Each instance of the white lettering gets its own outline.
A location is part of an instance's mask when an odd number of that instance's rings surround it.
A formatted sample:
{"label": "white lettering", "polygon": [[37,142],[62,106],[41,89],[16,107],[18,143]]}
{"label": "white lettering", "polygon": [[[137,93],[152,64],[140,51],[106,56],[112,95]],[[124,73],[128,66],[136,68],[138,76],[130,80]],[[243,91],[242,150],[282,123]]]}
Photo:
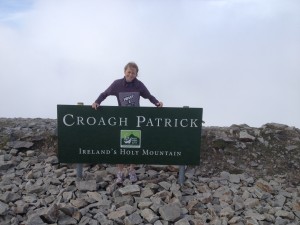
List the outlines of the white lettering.
{"label": "white lettering", "polygon": [[137,128],[145,126],[146,127],[160,127],[162,126],[167,128],[168,127],[172,128],[173,127],[183,127],[181,128],[190,127],[198,127],[197,123],[198,121],[198,119],[185,119],[187,118],[182,119],[174,118],[175,119],[167,118],[147,118],[143,116],[137,116]]}
{"label": "white lettering", "polygon": [[147,150],[143,149],[142,151],[142,155],[147,155],[154,156],[152,155],[159,156],[170,156],[175,157],[179,156],[177,157],[181,156],[181,152],[175,151],[167,151],[151,150],[153,151],[146,149]]}
{"label": "white lettering", "polygon": [[162,120],[162,118],[156,118],[154,119],[157,123],[157,127],[160,127],[160,123]]}
{"label": "white lettering", "polygon": [[85,125],[83,122],[83,117],[77,117],[77,125],[81,125],[79,124],[84,125]]}
{"label": "white lettering", "polygon": [[[116,124],[116,118],[114,117],[112,117],[108,119],[108,124],[111,126],[115,126]],[[110,121],[113,120],[113,122]]]}
{"label": "white lettering", "polygon": [[115,150],[114,149],[108,150],[110,149],[85,149],[79,148],[79,153],[80,155],[84,154],[91,155],[108,155],[113,154]]}
{"label": "white lettering", "polygon": [[[180,126],[183,127],[187,127],[188,125],[188,120],[186,119],[182,119],[180,122]],[[183,121],[186,121],[186,125],[183,125]]]}
{"label": "white lettering", "polygon": [[190,123],[191,121],[190,126],[191,127],[198,127],[196,123],[196,121],[199,119],[191,119]]}
{"label": "white lettering", "polygon": [[149,118],[147,123],[146,126],[150,126],[153,127],[153,124],[151,118]]}
{"label": "white lettering", "polygon": [[171,124],[171,119],[167,118],[165,120],[165,127],[172,127]]}
{"label": "white lettering", "polygon": [[[100,126],[128,126],[128,118],[124,117],[111,117],[107,118],[103,117],[89,117],[75,116],[71,114],[64,115],[62,120],[64,125],[69,127],[77,125],[78,126],[86,126],[84,125],[93,126],[97,125]],[[175,127],[173,128],[181,127],[183,128],[188,127],[195,128],[199,127],[199,119],[191,119],[183,118],[185,119],[177,118],[148,118],[144,116],[136,116],[137,121],[136,122],[136,128],[145,127],[161,127],[170,128]]]}
{"label": "white lettering", "polygon": [[132,150],[120,149],[120,155],[138,155],[139,151],[137,150]]}
{"label": "white lettering", "polygon": [[146,119],[145,118],[144,116],[137,116],[137,127],[141,127],[141,123],[144,123]]}
{"label": "white lettering", "polygon": [[73,126],[75,122],[74,122],[70,124],[69,125],[66,121],[66,117],[70,116],[70,118],[71,116],[73,120],[73,115],[71,114],[66,114],[63,118],[63,123],[67,126]]}
{"label": "white lettering", "polygon": [[[124,123],[123,126],[127,126],[127,118],[124,118],[124,119],[120,117],[119,120],[119,126],[122,126],[122,123]],[[123,119],[123,120],[122,121],[122,119]]]}
{"label": "white lettering", "polygon": [[175,123],[174,127],[177,127],[177,123],[178,119],[175,119]]}
{"label": "white lettering", "polygon": [[[97,120],[93,117],[88,117],[87,120],[87,124],[90,125],[95,125],[96,121]],[[92,119],[92,123],[91,124],[90,119]]]}
{"label": "white lettering", "polygon": [[104,120],[102,116],[99,121],[98,125],[102,125],[105,126],[106,125]]}
{"label": "white lettering", "polygon": [[126,153],[125,149],[120,149],[120,155],[125,155],[125,151]]}

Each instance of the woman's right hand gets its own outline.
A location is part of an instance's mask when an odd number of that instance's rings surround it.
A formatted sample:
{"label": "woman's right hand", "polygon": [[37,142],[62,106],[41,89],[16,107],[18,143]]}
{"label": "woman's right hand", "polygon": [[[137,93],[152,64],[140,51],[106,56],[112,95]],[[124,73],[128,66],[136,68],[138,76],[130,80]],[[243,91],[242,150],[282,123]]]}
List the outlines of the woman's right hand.
{"label": "woman's right hand", "polygon": [[93,107],[96,111],[97,109],[97,108],[101,105],[95,102],[92,104],[92,109]]}

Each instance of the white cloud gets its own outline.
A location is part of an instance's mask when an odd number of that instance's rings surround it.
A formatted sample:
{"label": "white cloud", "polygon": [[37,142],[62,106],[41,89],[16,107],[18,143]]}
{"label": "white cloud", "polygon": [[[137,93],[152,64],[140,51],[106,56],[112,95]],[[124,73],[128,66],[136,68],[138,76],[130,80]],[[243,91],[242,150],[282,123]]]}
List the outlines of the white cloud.
{"label": "white cloud", "polygon": [[[164,101],[165,105],[179,107],[186,105],[204,108],[204,119],[207,125],[230,125],[234,123],[246,123],[253,126],[259,126],[268,122],[277,122],[300,127],[298,116],[300,112],[298,84],[300,68],[298,61],[300,54],[300,17],[299,13],[300,5],[299,1],[261,1],[253,0],[235,1],[231,0],[215,1],[129,1],[40,1],[36,0],[31,7],[8,14],[0,19],[0,70],[1,82],[6,84],[0,91],[1,96],[0,103],[6,107],[1,107],[0,116],[11,117],[56,117],[56,104],[75,104],[78,100],[90,105],[105,88],[114,80],[122,76],[123,67],[128,61],[135,60],[140,67],[140,78],[157,98]],[[116,100],[112,96],[103,103],[107,105],[116,105]],[[142,101],[142,105],[152,105],[146,101]]]}

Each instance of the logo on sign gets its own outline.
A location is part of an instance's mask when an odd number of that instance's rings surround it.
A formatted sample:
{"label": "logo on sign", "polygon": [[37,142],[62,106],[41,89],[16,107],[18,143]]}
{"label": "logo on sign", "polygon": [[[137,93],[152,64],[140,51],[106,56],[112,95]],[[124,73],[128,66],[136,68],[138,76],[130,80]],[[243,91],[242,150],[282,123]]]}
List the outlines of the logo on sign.
{"label": "logo on sign", "polygon": [[120,146],[123,148],[140,148],[141,146],[141,130],[121,130],[120,137]]}

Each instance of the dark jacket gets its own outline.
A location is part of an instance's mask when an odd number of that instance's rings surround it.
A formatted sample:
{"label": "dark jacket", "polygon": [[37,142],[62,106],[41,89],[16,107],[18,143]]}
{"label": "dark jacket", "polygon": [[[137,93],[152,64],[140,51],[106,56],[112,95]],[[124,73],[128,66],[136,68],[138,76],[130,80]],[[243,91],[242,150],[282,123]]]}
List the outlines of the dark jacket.
{"label": "dark jacket", "polygon": [[99,104],[101,104],[102,101],[106,99],[106,97],[111,95],[117,97],[119,107],[120,106],[139,106],[140,99],[140,95],[141,96],[146,99],[150,99],[148,100],[155,105],[159,102],[154,96],[152,96],[144,84],[136,78],[131,82],[126,82],[125,76],[124,78],[116,80],[102,93],[99,96],[95,102]]}

